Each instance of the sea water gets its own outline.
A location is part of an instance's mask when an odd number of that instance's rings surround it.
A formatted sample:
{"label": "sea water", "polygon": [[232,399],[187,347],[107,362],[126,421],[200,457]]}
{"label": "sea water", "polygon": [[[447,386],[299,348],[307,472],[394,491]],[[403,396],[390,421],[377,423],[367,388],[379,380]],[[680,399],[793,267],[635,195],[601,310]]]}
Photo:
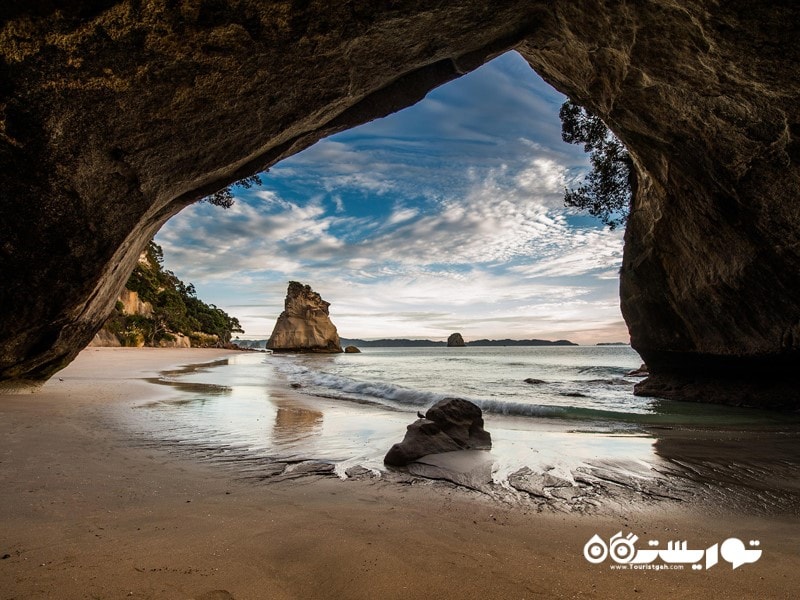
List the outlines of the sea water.
{"label": "sea water", "polygon": [[360,354],[321,355],[317,354],[273,355],[267,360],[291,382],[309,394],[330,398],[376,404],[395,409],[422,411],[443,398],[456,397],[470,400],[488,414],[536,418],[554,418],[589,422],[647,424],[713,424],[756,421],[773,418],[774,414],[710,405],[669,402],[634,395],[633,387],[642,378],[630,375],[643,362],[630,346],[608,346],[455,347],[407,348],[367,348]]}
{"label": "sea water", "polygon": [[175,395],[139,406],[136,426],[147,435],[184,447],[229,448],[275,460],[322,460],[334,463],[339,474],[355,464],[383,470],[382,458],[393,443],[401,441],[407,426],[436,401],[451,397],[465,398],[482,407],[486,429],[492,433],[496,480],[500,480],[522,466],[566,475],[582,464],[623,460],[649,469],[659,461],[658,430],[686,427],[718,427],[755,428],[786,424],[786,415],[706,404],[675,402],[635,396],[632,390],[638,379],[627,374],[641,365],[640,357],[628,346],[575,346],[559,347],[366,348],[359,354],[288,354],[240,353],[211,365],[197,366],[163,374],[159,381],[175,387]]}

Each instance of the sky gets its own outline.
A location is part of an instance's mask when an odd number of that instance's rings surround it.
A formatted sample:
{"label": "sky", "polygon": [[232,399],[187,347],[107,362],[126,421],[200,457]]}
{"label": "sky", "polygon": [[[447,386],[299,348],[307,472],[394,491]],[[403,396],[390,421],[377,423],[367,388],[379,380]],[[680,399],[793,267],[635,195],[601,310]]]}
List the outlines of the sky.
{"label": "sky", "polygon": [[568,339],[582,344],[629,340],[619,309],[618,276],[622,253],[622,230],[608,231],[598,220],[563,207],[564,187],[575,185],[589,168],[582,147],[561,141],[558,109],[566,98],[545,83],[516,52],[509,52],[467,75],[434,90],[413,107],[325,139],[262,174],[262,187],[235,190],[236,204],[227,210],[204,203],[193,204],[171,219],[155,238],[164,250],[165,266],[197,289],[198,297],[238,318],[245,330],[244,339],[267,339],[280,313],[290,279],[308,284],[331,304],[330,315],[341,337],[369,339],[394,337],[441,339],[459,331],[466,340],[512,338]]}

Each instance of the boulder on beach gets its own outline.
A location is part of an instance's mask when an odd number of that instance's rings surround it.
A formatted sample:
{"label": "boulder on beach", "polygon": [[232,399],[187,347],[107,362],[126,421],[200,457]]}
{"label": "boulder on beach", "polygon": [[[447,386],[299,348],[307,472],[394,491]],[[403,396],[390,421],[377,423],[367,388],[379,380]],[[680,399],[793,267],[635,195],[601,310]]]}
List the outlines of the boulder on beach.
{"label": "boulder on beach", "polygon": [[460,450],[491,448],[491,436],[483,427],[482,411],[478,406],[466,400],[457,398],[447,398],[438,402],[428,410],[424,416],[408,426],[406,434],[402,442],[393,445],[384,459],[385,464],[393,466],[404,466],[413,461],[427,455]]}
{"label": "boulder on beach", "polygon": [[347,353],[359,353],[361,352],[359,348],[355,346],[351,345],[350,345],[346,347],[345,346],[344,352]]}
{"label": "boulder on beach", "polygon": [[528,384],[535,385],[545,384],[547,382],[545,381],[540,379],[532,378],[527,378],[523,381]]}
{"label": "boulder on beach", "polygon": [[460,333],[452,333],[448,338],[447,343],[447,347],[462,347],[466,346],[464,339]]}
{"label": "boulder on beach", "polygon": [[279,317],[266,347],[274,352],[300,352],[341,353],[342,349],[336,327],[329,318],[329,303],[325,301],[307,285],[292,281],[288,287],[284,310]]}

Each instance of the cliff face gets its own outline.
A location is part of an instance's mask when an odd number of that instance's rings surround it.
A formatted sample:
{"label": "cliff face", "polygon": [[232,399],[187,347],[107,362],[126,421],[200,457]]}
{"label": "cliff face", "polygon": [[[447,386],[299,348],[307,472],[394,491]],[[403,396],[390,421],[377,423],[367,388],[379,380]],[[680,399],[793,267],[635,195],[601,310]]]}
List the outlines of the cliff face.
{"label": "cliff face", "polygon": [[285,302],[285,308],[279,317],[266,347],[276,352],[310,352],[341,353],[342,351],[337,330],[329,317],[329,303],[325,301],[307,285],[290,281]]}
{"label": "cliff face", "polygon": [[[444,1],[358,4],[265,2],[246,0],[168,4],[109,0],[98,3],[15,3],[0,10],[0,190],[0,381],[42,380],[66,364],[89,341],[110,312],[142,248],[163,223],[189,203],[304,148],[322,137],[413,104],[432,88],[472,70],[499,52],[515,47],[546,81],[601,116],[628,147],[635,162],[639,183],[627,232],[621,284],[622,307],[634,345],[653,373],[643,392],[725,400],[730,377],[753,382],[788,381],[800,362],[800,318],[795,295],[800,286],[800,213],[796,210],[800,176],[800,52],[796,28],[800,15],[798,3],[667,1]],[[772,403],[791,387],[741,398],[743,403]]]}
{"label": "cliff face", "polygon": [[126,315],[136,315],[146,317],[152,317],[153,313],[153,307],[151,303],[143,301],[139,298],[138,292],[124,288],[117,301],[122,305],[121,307],[122,313]]}
{"label": "cliff face", "polygon": [[[153,318],[153,307],[151,303],[143,301],[139,298],[138,292],[124,288],[117,301],[115,312],[119,312],[121,316],[137,316],[147,318]],[[112,329],[120,329],[113,327],[108,320],[104,325],[95,335],[89,345],[91,347],[118,347],[123,346],[120,338]],[[134,335],[122,336],[127,346],[141,347],[145,345],[145,335]]]}
{"label": "cliff face", "polygon": [[[561,44],[525,43],[523,53],[535,69],[558,88],[599,114],[633,153],[639,182],[626,232],[620,291],[622,311],[631,335],[631,343],[650,368],[651,378],[637,386],[637,393],[673,398],[765,406],[800,406],[800,395],[790,373],[800,366],[800,312],[796,298],[800,283],[800,103],[788,100],[800,87],[800,45],[797,30],[800,6],[762,2],[742,3],[661,2],[630,3],[609,11],[612,3],[592,2],[599,20],[593,25],[582,18],[588,3],[559,4],[556,12],[566,40]],[[606,40],[592,44],[593,32],[605,31]]]}
{"label": "cliff face", "polygon": [[176,348],[201,347],[211,347],[229,344],[232,332],[242,332],[237,320],[215,306],[207,304],[197,297],[193,285],[184,283],[170,271],[163,268],[163,250],[152,241],[145,252],[140,255],[135,268],[118,298],[112,312],[90,344],[94,346],[152,346]]}

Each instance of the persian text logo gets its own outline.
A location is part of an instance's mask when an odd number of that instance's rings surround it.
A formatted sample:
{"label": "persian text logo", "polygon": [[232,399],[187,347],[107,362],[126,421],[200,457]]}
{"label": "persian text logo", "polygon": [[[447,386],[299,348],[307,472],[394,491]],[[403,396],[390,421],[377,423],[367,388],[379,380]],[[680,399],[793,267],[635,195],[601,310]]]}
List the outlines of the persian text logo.
{"label": "persian text logo", "polygon": [[[600,564],[610,557],[618,565],[611,565],[615,569],[682,569],[684,565],[691,564],[693,570],[709,569],[718,563],[720,557],[731,565],[735,569],[747,563],[755,563],[761,556],[761,549],[748,549],[743,541],[737,538],[729,538],[720,543],[715,543],[705,549],[689,549],[687,541],[669,541],[665,548],[659,549],[660,542],[656,540],[649,540],[647,549],[636,549],[635,544],[640,538],[632,533],[624,537],[621,531],[611,537],[607,544],[597,533],[584,545],[583,552],[585,559],[592,564]],[[747,544],[752,548],[760,546],[760,540],[750,540]]]}

